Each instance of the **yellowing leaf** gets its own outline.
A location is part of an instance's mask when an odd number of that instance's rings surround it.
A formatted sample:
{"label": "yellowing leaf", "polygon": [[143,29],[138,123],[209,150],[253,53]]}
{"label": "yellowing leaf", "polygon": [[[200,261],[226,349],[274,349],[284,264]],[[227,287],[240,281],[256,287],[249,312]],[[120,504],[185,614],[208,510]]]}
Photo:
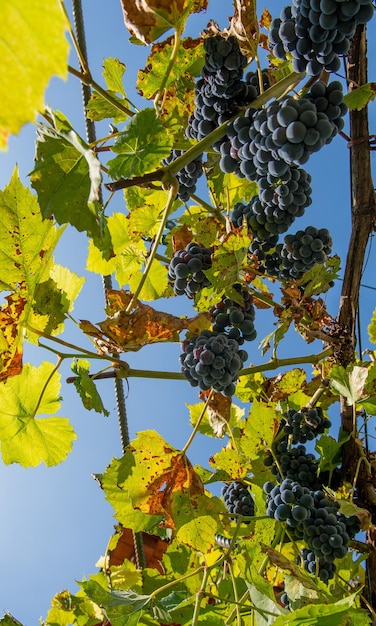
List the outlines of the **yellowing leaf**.
{"label": "yellowing leaf", "polygon": [[259,32],[257,15],[256,10],[256,4],[255,0],[234,0],[235,10],[234,15],[231,19],[229,30],[230,34],[234,35],[238,38],[241,50],[244,55],[252,59],[256,56]]}
{"label": "yellowing leaf", "polygon": [[23,125],[34,120],[38,112],[44,109],[44,92],[51,77],[55,75],[65,79],[67,74],[68,42],[64,34],[66,22],[58,2],[54,0],[33,0],[29,2],[22,0],[2,0],[1,5],[0,36],[0,55],[2,66],[2,72],[0,86],[0,148],[5,150],[8,133],[17,134]]}
{"label": "yellowing leaf", "polygon": [[72,443],[76,436],[68,419],[59,417],[35,417],[41,414],[52,414],[60,409],[60,375],[54,371],[54,366],[50,363],[43,362],[38,368],[26,363],[19,375],[10,378],[4,383],[0,384],[0,431],[1,451],[4,463],[8,464],[16,462],[25,467],[34,467],[43,462],[48,466],[56,465],[65,459],[72,448]]}
{"label": "yellowing leaf", "polygon": [[24,310],[25,300],[21,295],[11,295],[6,297],[8,304],[0,309],[0,382],[10,376],[14,376],[20,373],[22,368],[22,327],[19,322]]}

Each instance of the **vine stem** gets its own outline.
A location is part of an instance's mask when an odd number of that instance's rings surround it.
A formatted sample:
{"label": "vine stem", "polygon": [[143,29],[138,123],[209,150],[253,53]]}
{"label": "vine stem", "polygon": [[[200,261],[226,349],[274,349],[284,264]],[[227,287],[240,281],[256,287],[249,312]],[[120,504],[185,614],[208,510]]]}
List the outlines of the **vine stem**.
{"label": "vine stem", "polygon": [[194,428],[188,440],[183,448],[181,452],[182,455],[186,453],[192,442],[197,432],[208,407],[213,394],[213,389],[211,389],[209,393],[203,408]]}
{"label": "vine stem", "polygon": [[211,148],[212,145],[224,137],[227,132],[228,124],[235,119],[244,115],[248,108],[259,108],[271,99],[279,97],[287,89],[304,78],[305,74],[301,73],[292,72],[259,96],[247,107],[239,111],[229,120],[220,125],[208,135],[190,148],[180,156],[169,164],[143,176],[132,179],[122,179],[105,185],[108,190],[113,191],[119,190],[131,186],[162,179],[166,175],[174,175],[192,161]]}
{"label": "vine stem", "polygon": [[298,364],[315,363],[328,357],[332,354],[332,348],[328,347],[321,352],[320,353],[297,357],[292,357],[284,359],[273,358],[267,363],[245,368],[239,372],[239,377],[246,376],[255,373],[263,371],[271,370],[287,366]]}
{"label": "vine stem", "polygon": [[228,561],[229,570],[233,588],[234,595],[234,599],[236,603],[234,609],[235,607],[236,613],[236,622],[237,626],[241,626],[241,618],[239,602],[238,589],[237,590],[236,580],[233,569],[232,562]]}
{"label": "vine stem", "polygon": [[152,263],[156,256],[158,246],[162,236],[168,216],[179,189],[179,184],[176,178],[172,181],[166,205],[164,209],[162,217],[157,234],[154,241],[151,251],[148,258],[146,266],[139,283],[125,311],[126,314],[130,314],[135,302],[139,295],[145,282],[151,267]]}
{"label": "vine stem", "polygon": [[191,624],[192,626],[196,626],[198,623],[201,601],[202,601],[210,572],[209,568],[205,567],[201,584],[200,588],[196,595],[195,607]]}
{"label": "vine stem", "polygon": [[160,98],[165,87],[168,79],[172,69],[176,61],[179,50],[181,38],[180,30],[175,29],[174,36],[174,43],[169,62],[164,75],[157,93],[154,99],[154,105],[157,110]]}

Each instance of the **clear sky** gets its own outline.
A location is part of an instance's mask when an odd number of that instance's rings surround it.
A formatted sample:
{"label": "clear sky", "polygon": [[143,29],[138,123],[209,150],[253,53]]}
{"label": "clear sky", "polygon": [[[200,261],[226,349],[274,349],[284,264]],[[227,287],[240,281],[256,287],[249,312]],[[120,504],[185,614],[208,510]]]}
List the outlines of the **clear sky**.
{"label": "clear sky", "polygon": [[[0,464],[0,506],[2,513],[2,531],[0,535],[0,550],[3,574],[0,589],[0,615],[7,610],[26,626],[34,626],[40,617],[46,617],[52,596],[65,588],[76,591],[74,580],[94,573],[96,560],[104,553],[115,522],[111,510],[92,474],[102,472],[113,457],[122,455],[112,381],[100,381],[99,387],[105,406],[110,412],[109,418],[85,411],[73,387],[64,383],[70,369],[64,368],[63,375],[63,406],[59,414],[70,418],[78,436],[68,460],[54,468],[24,469],[16,465],[6,466]],[[312,157],[306,167],[313,177],[313,202],[292,232],[309,224],[330,229],[334,242],[333,251],[345,259],[350,226],[348,149],[344,140],[337,137],[334,142]],[[185,382],[130,379],[127,407],[131,437],[139,430],[156,428],[173,446],[183,447],[191,431],[186,404],[197,403],[197,393]],[[83,0],[90,69],[96,80],[103,84],[101,75],[103,58],[117,57],[128,66],[125,79],[128,96],[140,106],[144,106],[134,92],[137,70],[144,67],[149,49],[141,46],[130,46],[124,25],[119,0]],[[86,237],[69,228],[59,244],[56,261],[85,276],[87,280],[74,312],[76,319],[104,320],[101,277],[85,273],[87,246]],[[0,155],[0,188],[7,184],[16,162],[25,185],[33,165],[35,128],[28,124],[17,137],[11,139],[8,152]],[[77,79],[69,78],[68,82],[53,79],[46,95],[46,103],[64,112],[78,132],[85,136],[80,88]],[[164,346],[156,345],[126,356],[132,367],[178,371],[179,345]],[[190,17],[189,34],[196,37],[212,17],[224,28],[233,9],[231,0],[210,0],[207,13]],[[362,349],[370,347],[366,330],[376,301],[376,291],[363,287],[361,293]],[[208,459],[223,443],[198,436],[190,451],[191,460],[208,467]],[[286,357],[320,350],[320,345],[307,347],[293,331],[281,347],[280,356]],[[375,288],[375,249],[371,246],[362,284]],[[257,317],[258,340],[273,330],[271,314],[259,311]],[[375,81],[376,29],[375,20],[369,27],[369,54],[371,75]],[[174,303],[154,303],[157,308],[173,307],[179,315],[191,314],[192,309],[187,299],[176,298]],[[336,315],[341,285],[339,280],[327,297],[329,311]],[[25,358],[35,364],[51,356],[45,351],[27,348]],[[258,14],[267,6],[276,17],[285,3],[272,0],[267,4],[259,4]],[[251,363],[260,363],[270,355],[262,358],[255,341],[248,349]],[[83,343],[73,325],[67,324],[67,341]],[[110,206],[113,211],[124,211],[121,193]],[[371,133],[376,131],[375,103],[370,106]],[[77,68],[77,63],[73,55],[70,62]]]}

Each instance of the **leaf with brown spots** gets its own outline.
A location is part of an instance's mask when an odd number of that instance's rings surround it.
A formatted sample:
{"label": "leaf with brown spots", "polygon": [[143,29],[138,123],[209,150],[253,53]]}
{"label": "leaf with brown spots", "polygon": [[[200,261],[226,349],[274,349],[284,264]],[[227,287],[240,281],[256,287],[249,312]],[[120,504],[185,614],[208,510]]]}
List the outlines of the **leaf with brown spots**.
{"label": "leaf with brown spots", "polygon": [[267,8],[265,8],[261,16],[259,24],[260,24],[260,27],[264,28],[268,30],[269,30],[271,22],[272,22],[272,16],[270,12]]}
{"label": "leaf with brown spots", "polygon": [[7,377],[18,375],[22,369],[22,329],[20,323],[20,319],[23,315],[26,299],[20,295],[13,294],[5,298],[8,304],[0,308],[0,381],[4,381]]}
{"label": "leaf with brown spots", "polygon": [[239,41],[240,48],[243,54],[250,60],[256,57],[257,51],[259,32],[258,22],[256,10],[256,4],[255,0],[234,0],[234,4],[235,8],[234,15],[231,19],[228,31],[230,35],[234,35]]}
{"label": "leaf with brown spots", "polygon": [[121,0],[122,7],[125,25],[132,35],[145,44],[151,43],[171,28],[175,28],[181,32],[184,30],[184,24],[190,13],[197,13],[206,9],[208,0]]}
{"label": "leaf with brown spots", "polygon": [[105,346],[115,345],[117,351],[136,351],[145,345],[165,341],[180,341],[179,333],[184,330],[190,330],[191,332],[210,327],[209,314],[201,313],[192,318],[180,317],[156,310],[150,306],[142,303],[136,299],[130,312],[126,314],[126,309],[133,295],[123,290],[109,290],[108,295],[107,319],[98,324],[100,330],[84,319],[79,323],[83,331],[94,337]]}

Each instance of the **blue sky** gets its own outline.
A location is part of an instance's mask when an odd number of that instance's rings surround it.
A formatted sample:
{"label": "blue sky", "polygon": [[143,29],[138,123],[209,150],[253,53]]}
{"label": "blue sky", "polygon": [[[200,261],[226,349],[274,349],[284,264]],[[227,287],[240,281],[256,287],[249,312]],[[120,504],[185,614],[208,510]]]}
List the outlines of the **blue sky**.
{"label": "blue sky", "polygon": [[[91,474],[103,471],[113,457],[122,455],[112,381],[99,382],[99,387],[105,406],[111,413],[109,418],[85,411],[73,387],[63,383],[70,370],[62,369],[64,402],[59,414],[70,418],[79,437],[68,460],[54,468],[41,467],[26,470],[15,465],[7,466],[0,464],[0,507],[2,511],[2,531],[0,537],[3,576],[0,591],[0,615],[7,610],[27,626],[37,624],[39,618],[46,616],[53,595],[65,588],[76,591],[74,580],[95,572],[95,563],[104,552],[114,524],[112,511]],[[349,182],[349,156],[345,141],[337,136],[334,142],[312,157],[306,167],[313,177],[313,202],[295,230],[311,224],[330,229],[334,242],[333,249],[344,261],[350,229]],[[197,403],[197,393],[185,382],[132,379],[129,386],[127,408],[131,437],[139,430],[156,429],[176,448],[183,447],[191,431],[186,404]],[[83,0],[90,68],[96,80],[103,84],[101,75],[103,58],[116,56],[127,65],[125,80],[128,96],[139,105],[144,106],[134,92],[137,70],[144,67],[149,48],[129,45],[119,0]],[[74,312],[76,318],[97,322],[104,319],[101,277],[85,273],[87,242],[83,235],[69,228],[59,244],[56,261],[85,276],[87,280]],[[27,175],[33,168],[35,129],[29,124],[10,143],[8,152],[0,155],[0,188],[7,184],[17,162],[23,183],[28,183]],[[46,95],[46,104],[63,111],[78,132],[85,136],[79,81],[70,77],[66,83],[53,78]],[[131,367],[178,370],[179,345],[163,346],[156,345],[126,356]],[[190,17],[189,34],[195,37],[212,17],[224,28],[228,25],[227,17],[232,11],[232,1],[210,1],[207,13]],[[375,304],[375,291],[364,287],[361,292],[362,349],[370,347],[366,330]],[[208,467],[208,459],[222,444],[199,436],[190,449],[190,459]],[[257,346],[259,340],[273,329],[273,317],[259,310],[257,317],[258,341],[247,347],[252,364],[263,361]],[[320,345],[308,346],[292,331],[278,353],[282,358],[320,350]],[[371,246],[362,284],[376,288],[376,280],[374,275],[375,249]],[[339,280],[327,297],[328,309],[334,316],[337,312],[341,285]],[[27,348],[25,359],[35,364],[51,356],[45,351]],[[369,27],[369,60],[376,59],[376,29],[374,21]],[[258,6],[259,15],[266,6],[276,17],[285,3],[272,0]],[[191,304],[184,297],[172,305],[180,315],[192,313]],[[77,331],[67,323],[66,340],[83,344]],[[370,107],[370,133],[375,132],[376,112],[374,102]],[[120,192],[112,204],[111,210],[124,210]],[[370,72],[374,79],[375,63],[370,61]],[[73,56],[71,65],[78,66]]]}

